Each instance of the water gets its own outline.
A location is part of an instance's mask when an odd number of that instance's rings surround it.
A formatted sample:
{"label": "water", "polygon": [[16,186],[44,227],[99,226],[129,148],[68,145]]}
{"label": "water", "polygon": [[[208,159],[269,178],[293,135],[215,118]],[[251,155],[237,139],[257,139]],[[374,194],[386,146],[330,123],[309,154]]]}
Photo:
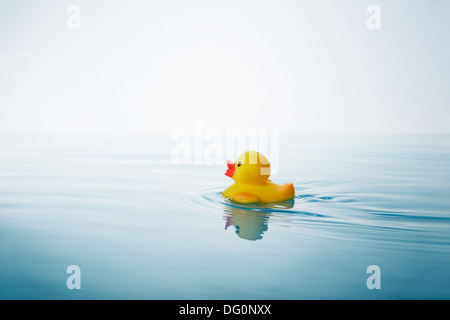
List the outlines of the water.
{"label": "water", "polygon": [[[4,137],[0,138],[0,299],[450,299],[450,136],[328,136],[318,137],[280,136],[280,171],[270,179],[275,183],[293,182],[296,189],[296,198],[289,203],[261,207],[236,205],[222,198],[220,194],[232,181],[224,175],[226,165],[174,165],[170,156],[173,145],[169,137]],[[78,265],[81,270],[81,290],[68,290],[66,285],[68,265]],[[368,290],[366,268],[375,264],[381,269],[381,289]]]}

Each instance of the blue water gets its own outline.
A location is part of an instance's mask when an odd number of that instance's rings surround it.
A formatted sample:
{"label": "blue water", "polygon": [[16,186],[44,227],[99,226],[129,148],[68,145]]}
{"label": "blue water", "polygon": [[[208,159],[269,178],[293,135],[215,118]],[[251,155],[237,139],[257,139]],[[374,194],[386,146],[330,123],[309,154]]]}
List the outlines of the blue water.
{"label": "blue water", "polygon": [[[293,182],[296,189],[296,199],[284,204],[260,207],[235,205],[219,195],[232,182],[224,174],[227,165],[174,165],[171,159],[172,140],[166,136],[144,137],[0,137],[0,299],[408,299],[450,299],[450,136],[316,136],[280,136],[280,164],[278,173],[270,178],[275,183]],[[68,265],[78,265],[81,270],[81,290],[69,290],[66,286]],[[381,289],[368,290],[366,268],[371,265],[379,265]]]}

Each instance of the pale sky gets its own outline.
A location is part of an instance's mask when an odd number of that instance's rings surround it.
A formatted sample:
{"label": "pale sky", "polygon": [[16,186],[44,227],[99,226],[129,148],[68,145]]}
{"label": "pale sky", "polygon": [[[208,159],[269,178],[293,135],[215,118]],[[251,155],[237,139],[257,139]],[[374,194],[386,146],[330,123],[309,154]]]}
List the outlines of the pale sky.
{"label": "pale sky", "polygon": [[[181,128],[192,128],[197,120],[205,127],[224,129],[277,129],[281,132],[309,134],[407,134],[450,133],[450,2],[445,0],[421,1],[309,0],[252,0],[200,1],[194,0],[122,1],[62,0],[24,1],[19,0],[0,3],[0,134],[135,134],[170,133]],[[381,30],[369,30],[366,25],[368,5],[378,5],[381,10]],[[80,7],[80,29],[70,30],[67,26],[69,4]]]}

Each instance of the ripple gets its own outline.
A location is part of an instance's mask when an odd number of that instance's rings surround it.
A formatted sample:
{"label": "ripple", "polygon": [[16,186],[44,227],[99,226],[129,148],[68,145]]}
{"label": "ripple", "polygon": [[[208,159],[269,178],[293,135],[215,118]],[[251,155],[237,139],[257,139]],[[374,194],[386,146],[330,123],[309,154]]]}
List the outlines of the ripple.
{"label": "ripple", "polygon": [[254,211],[270,213],[275,213],[294,214],[306,216],[319,217],[326,217],[324,215],[317,213],[294,209],[295,207],[295,200],[287,201],[282,203],[258,204],[243,204],[237,203],[223,197],[220,190],[216,188],[212,188],[210,189],[206,189],[199,192],[200,196],[209,203],[219,205],[226,206],[232,208]]}
{"label": "ripple", "polygon": [[[296,185],[296,190],[300,190],[290,202],[259,205],[255,204],[239,204],[223,197],[221,193],[224,188],[216,187],[210,187],[198,190],[194,190],[187,194],[179,204],[184,210],[205,216],[211,219],[225,221],[225,230],[234,225],[235,232],[239,237],[249,240],[261,240],[266,233],[271,232],[274,236],[294,238],[299,237],[313,239],[318,237],[332,239],[344,239],[351,241],[364,239],[371,242],[414,243],[419,239],[428,239],[425,243],[448,244],[447,236],[442,226],[435,230],[432,224],[423,222],[438,220],[431,217],[417,217],[401,211],[390,210],[382,207],[374,208],[365,203],[365,198],[357,198],[357,193],[353,194],[349,191],[342,195],[334,192],[328,194],[319,190],[315,192],[305,192],[309,187],[304,185],[300,189]],[[442,218],[446,223],[450,218]],[[415,224],[413,220],[420,222]]]}
{"label": "ripple", "polygon": [[375,216],[382,217],[387,219],[408,220],[410,219],[415,220],[439,220],[447,222],[450,222],[450,217],[443,216],[429,215],[415,215],[411,214],[410,215],[408,211],[390,210],[365,209],[359,209],[362,211]]}

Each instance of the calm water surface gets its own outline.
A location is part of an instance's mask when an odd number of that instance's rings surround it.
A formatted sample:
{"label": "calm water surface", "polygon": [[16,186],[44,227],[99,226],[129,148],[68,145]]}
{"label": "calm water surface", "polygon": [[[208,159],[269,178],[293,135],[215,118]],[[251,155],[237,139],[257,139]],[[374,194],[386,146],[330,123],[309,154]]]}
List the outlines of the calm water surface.
{"label": "calm water surface", "polygon": [[[175,165],[171,160],[172,142],[169,137],[0,137],[0,299],[319,299],[450,299],[450,136],[316,137],[280,136],[279,170],[271,179],[277,183],[293,182],[296,189],[296,200],[283,204],[261,207],[236,205],[222,198],[220,194],[232,181],[224,175],[226,165]],[[68,290],[66,268],[74,264],[81,268],[81,290]],[[377,264],[381,270],[381,290],[368,290],[366,268]]]}

